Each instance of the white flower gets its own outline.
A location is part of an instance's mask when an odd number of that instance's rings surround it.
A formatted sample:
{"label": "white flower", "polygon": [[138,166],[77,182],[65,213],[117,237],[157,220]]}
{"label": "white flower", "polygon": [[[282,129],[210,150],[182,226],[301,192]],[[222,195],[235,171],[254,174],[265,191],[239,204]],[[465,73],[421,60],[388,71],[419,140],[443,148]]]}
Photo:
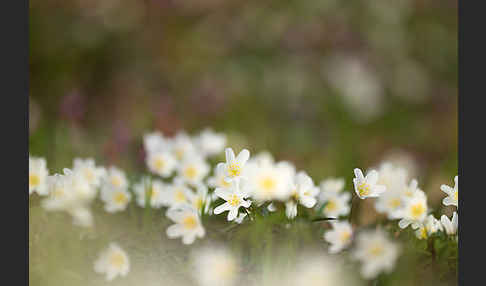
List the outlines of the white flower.
{"label": "white flower", "polygon": [[100,186],[102,179],[106,174],[106,171],[104,167],[96,167],[94,159],[90,158],[87,159],[75,158],[73,164],[73,172],[80,173],[83,178],[91,185],[96,188]]}
{"label": "white flower", "polygon": [[228,188],[231,184],[231,183],[225,180],[226,176],[226,171],[224,167],[224,164],[218,164],[214,170],[215,171],[213,176],[208,178],[207,182],[210,188]]}
{"label": "white flower", "polygon": [[170,150],[171,146],[171,142],[163,137],[163,135],[159,132],[152,132],[154,133],[145,134],[143,138],[143,142],[145,151],[149,154],[164,151]]}
{"label": "white flower", "polygon": [[427,203],[427,198],[424,192],[417,189],[415,192],[413,197],[405,200],[405,204],[403,208],[397,213],[397,216],[402,219],[399,222],[399,227],[403,229],[404,228],[411,224],[413,229],[416,229],[420,227],[424,221],[427,215],[428,210]]}
{"label": "white flower", "polygon": [[191,191],[191,192],[187,193],[189,202],[199,213],[209,213],[210,209],[210,205],[212,200],[210,195],[208,194],[208,190],[206,186],[202,184],[197,187],[197,188],[195,193]]}
{"label": "white flower", "polygon": [[64,169],[64,174],[56,174],[47,178],[48,189],[49,194],[47,198],[42,201],[42,206],[48,211],[64,211],[70,214],[73,218],[74,224],[88,227],[93,224],[93,220],[91,212],[88,207],[96,195],[96,191],[84,178],[81,174],[75,173],[68,169]]}
{"label": "white flower", "polygon": [[388,190],[378,197],[375,203],[375,209],[380,213],[386,213],[389,219],[394,219],[399,218],[399,213],[404,204],[404,198],[405,200],[404,193],[400,190],[393,189]]}
{"label": "white flower", "polygon": [[291,164],[287,162],[280,162],[275,164],[268,162],[261,164],[249,164],[245,176],[248,180],[248,184],[246,186],[252,197],[259,202],[271,201],[272,200],[287,201],[291,195],[295,170]]}
{"label": "white flower", "polygon": [[125,210],[127,206],[131,199],[131,195],[126,188],[121,188],[111,187],[107,187],[102,189],[101,194],[101,200],[105,203],[104,207],[106,211],[112,213]]}
{"label": "white flower", "polygon": [[237,182],[233,182],[229,188],[217,188],[214,193],[219,197],[226,201],[226,202],[219,206],[214,209],[213,213],[216,215],[226,211],[230,211],[228,213],[227,220],[230,221],[234,220],[238,215],[238,211],[240,207],[248,208],[251,204],[251,201],[245,200],[249,195],[246,193],[241,191]]}
{"label": "white flower", "polygon": [[457,207],[458,207],[458,176],[455,176],[454,181],[455,183],[454,188],[449,187],[451,186],[445,185],[441,185],[440,189],[448,195],[447,197],[442,200],[444,201],[442,201],[445,206],[453,205]]}
{"label": "white flower", "polygon": [[253,156],[252,157],[252,158],[248,160],[248,163],[256,164],[259,165],[272,164],[274,163],[274,159],[271,153],[267,151],[263,151]]}
{"label": "white flower", "polygon": [[415,196],[417,191],[424,193],[419,189],[418,188],[418,183],[416,179],[411,180],[411,181],[408,186],[406,185],[404,185],[401,191],[402,192],[404,197],[407,198],[411,198]]}
{"label": "white flower", "polygon": [[178,168],[179,177],[185,181],[193,186],[196,186],[200,184],[210,171],[210,167],[201,156],[192,154],[187,156],[181,163]]}
{"label": "white flower", "polygon": [[236,259],[226,248],[218,247],[214,247],[206,247],[195,251],[192,255],[192,259],[195,270],[193,274],[194,280],[201,286],[228,286],[235,285],[239,271],[239,265]]}
{"label": "white flower", "polygon": [[76,206],[89,204],[96,195],[96,191],[79,173],[75,173],[65,167],[63,175],[57,174],[48,177],[47,180],[49,196],[44,200],[43,204],[46,209],[55,211],[60,210],[67,210]]}
{"label": "white flower", "polygon": [[379,175],[379,180],[378,178],[377,184],[386,186],[386,191],[392,191],[396,189],[400,189],[406,184],[407,176],[407,172],[404,168],[397,167],[392,164],[388,162],[385,162],[380,165],[380,167],[378,171]]}
{"label": "white flower", "polygon": [[316,197],[319,192],[319,190],[314,184],[312,180],[305,172],[301,171],[295,176],[293,186],[291,193],[292,199],[286,203],[286,214],[288,218],[294,218],[297,214],[297,202],[307,208],[313,208],[317,201],[315,197]]}
{"label": "white flower", "polygon": [[107,249],[103,250],[100,254],[98,259],[94,262],[94,268],[95,272],[102,274],[106,274],[106,280],[111,281],[119,275],[122,276],[126,276],[130,269],[130,264],[128,256],[124,250],[120,248],[118,244],[114,243],[110,243]]}
{"label": "white flower", "polygon": [[169,209],[166,216],[176,223],[168,227],[166,232],[169,238],[173,238],[182,237],[183,244],[191,244],[195,241],[196,237],[202,238],[205,234],[205,230],[202,225],[198,214],[197,210],[192,207],[188,205],[183,205],[179,208]]}
{"label": "white flower", "polygon": [[343,178],[330,178],[323,180],[320,184],[321,193],[337,193],[341,192],[344,188],[345,184],[345,182]]}
{"label": "white flower", "polygon": [[441,222],[434,217],[433,215],[429,215],[426,219],[424,223],[415,231],[416,237],[419,239],[427,239],[429,236],[438,231],[443,231],[443,228]]}
{"label": "white flower", "polygon": [[207,128],[202,131],[199,136],[195,138],[196,146],[198,146],[198,150],[202,153],[203,156],[212,156],[222,152],[226,144],[226,136],[221,133],[215,133],[212,129]]}
{"label": "white flower", "polygon": [[162,181],[155,179],[150,181],[148,177],[143,177],[140,182],[134,185],[134,192],[137,198],[137,204],[141,207],[146,207],[146,198],[149,198],[150,206],[152,208],[159,208],[163,206],[165,202],[163,192],[167,187]]}
{"label": "white flower", "polygon": [[361,261],[362,265],[361,269],[361,273],[364,278],[369,279],[375,278],[381,271],[389,272],[393,269],[400,252],[400,247],[395,243],[388,239],[385,232],[380,229],[375,229],[377,230],[359,233],[356,239],[356,246],[352,253],[352,258],[356,260]]}
{"label": "white flower", "polygon": [[107,187],[124,188],[128,188],[129,183],[124,172],[120,169],[114,166],[111,166],[108,170],[104,181],[103,184]]}
{"label": "white flower", "polygon": [[327,217],[332,217],[337,218],[340,216],[344,216],[348,215],[350,211],[350,207],[348,203],[351,197],[350,193],[346,192],[342,193],[326,193],[321,197],[322,201],[325,205],[323,209],[323,214]]}
{"label": "white flower", "polygon": [[353,180],[354,185],[356,194],[358,195],[360,199],[364,199],[370,197],[378,197],[382,193],[386,191],[386,187],[382,185],[377,184],[379,175],[376,170],[372,170],[364,177],[362,172],[359,168],[354,169],[355,177]]}
{"label": "white flower", "polygon": [[324,239],[331,244],[330,249],[329,247],[329,252],[333,254],[339,252],[350,245],[353,233],[351,225],[345,221],[340,222],[331,222],[333,230],[324,233]]}
{"label": "white flower", "polygon": [[452,218],[452,220],[448,220],[450,219],[445,215],[442,215],[441,218],[441,222],[446,234],[450,235],[454,235],[457,233],[458,225],[458,216],[457,212],[454,212]]}
{"label": "white flower", "polygon": [[146,161],[148,167],[151,172],[158,175],[162,177],[169,177],[172,173],[176,167],[177,162],[172,153],[168,151],[156,151],[148,154]]}
{"label": "white flower", "polygon": [[433,215],[429,215],[426,220],[425,223],[425,227],[427,231],[428,235],[430,235],[437,232],[438,231],[443,231],[443,228],[441,222],[434,217]]}
{"label": "white flower", "polygon": [[182,161],[188,157],[193,155],[196,153],[196,149],[193,142],[189,136],[183,131],[179,132],[178,132],[171,142],[172,150],[177,160]]}
{"label": "white flower", "polygon": [[46,162],[44,158],[30,157],[29,155],[29,195],[35,191],[39,195],[47,195],[48,191],[47,182],[48,170],[46,166]]}
{"label": "white flower", "polygon": [[247,149],[243,149],[236,158],[232,148],[226,148],[225,151],[226,159],[226,163],[220,163],[215,167],[218,169],[222,169],[222,171],[225,175],[225,180],[228,182],[232,180],[239,180],[242,176],[245,165],[249,158],[250,153]]}
{"label": "white flower", "polygon": [[163,204],[171,208],[177,208],[183,205],[191,204],[190,203],[189,199],[192,193],[192,192],[184,182],[184,181],[179,178],[175,178],[172,184],[167,186],[167,191],[161,192]]}

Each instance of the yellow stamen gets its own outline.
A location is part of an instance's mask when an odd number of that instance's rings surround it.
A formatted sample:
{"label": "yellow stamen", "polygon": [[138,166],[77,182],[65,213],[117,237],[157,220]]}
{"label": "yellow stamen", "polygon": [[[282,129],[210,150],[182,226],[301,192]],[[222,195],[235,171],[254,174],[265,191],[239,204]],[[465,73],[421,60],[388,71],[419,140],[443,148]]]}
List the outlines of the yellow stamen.
{"label": "yellow stamen", "polygon": [[274,179],[270,177],[266,177],[260,181],[260,184],[263,189],[268,193],[273,192],[276,185],[276,183]]}
{"label": "yellow stamen", "polygon": [[240,201],[240,200],[237,195],[232,194],[234,195],[231,195],[228,201],[228,202],[230,205],[235,207],[239,205]]}
{"label": "yellow stamen", "polygon": [[239,165],[235,163],[232,163],[228,168],[228,175],[231,177],[236,177],[240,175],[241,173],[241,169]]}
{"label": "yellow stamen", "polygon": [[400,207],[401,203],[401,200],[397,198],[390,200],[389,203],[390,208],[395,209],[399,207]]}
{"label": "yellow stamen", "polygon": [[198,197],[194,202],[193,204],[194,206],[197,210],[201,210],[203,205],[203,201],[202,198]]}
{"label": "yellow stamen", "polygon": [[94,173],[90,168],[86,168],[84,172],[85,177],[87,181],[92,182],[94,178]]}
{"label": "yellow stamen", "polygon": [[346,243],[351,237],[351,233],[347,231],[346,231],[342,233],[341,232],[340,238],[343,243]]}
{"label": "yellow stamen", "polygon": [[119,187],[121,186],[122,182],[121,178],[118,176],[112,176],[111,181],[111,182],[114,186]]}
{"label": "yellow stamen", "polygon": [[411,208],[411,215],[413,219],[418,219],[425,211],[425,206],[424,208],[423,204],[419,203],[420,204],[413,205]]}
{"label": "yellow stamen", "polygon": [[365,196],[369,195],[370,192],[370,188],[369,184],[365,183],[361,183],[358,187],[358,191],[360,195],[361,196]]}
{"label": "yellow stamen", "polygon": [[175,198],[176,202],[184,202],[186,199],[186,197],[183,191],[181,190],[177,190],[175,194]]}
{"label": "yellow stamen", "polygon": [[193,229],[197,227],[197,222],[195,217],[193,216],[188,216],[184,218],[182,223],[185,228],[188,229]]}
{"label": "yellow stamen", "polygon": [[125,193],[121,192],[117,192],[114,196],[114,201],[118,204],[125,204],[128,200],[128,198]]}
{"label": "yellow stamen", "polygon": [[31,187],[35,187],[39,185],[40,183],[40,177],[38,175],[34,174],[29,174],[29,186]]}
{"label": "yellow stamen", "polygon": [[161,158],[157,158],[154,163],[155,169],[159,171],[160,171],[164,168],[165,164],[165,161]]}
{"label": "yellow stamen", "polygon": [[121,253],[118,252],[111,255],[110,260],[111,265],[117,268],[121,268],[126,262],[125,256]]}
{"label": "yellow stamen", "polygon": [[158,196],[159,194],[159,190],[153,186],[152,185],[151,192],[151,200],[155,200]]}
{"label": "yellow stamen", "polygon": [[369,251],[369,253],[373,256],[378,256],[382,255],[384,251],[383,247],[379,245],[376,245],[372,247]]}
{"label": "yellow stamen", "polygon": [[333,200],[331,200],[326,204],[325,209],[326,212],[331,212],[336,210],[337,209],[337,205],[335,201]]}
{"label": "yellow stamen", "polygon": [[190,166],[186,168],[184,172],[185,176],[190,179],[194,179],[196,177],[197,173],[197,169],[195,167],[191,166]]}
{"label": "yellow stamen", "polygon": [[422,229],[421,227],[420,234],[420,238],[423,239],[427,239],[428,235],[427,237],[427,231],[425,227],[423,227]]}

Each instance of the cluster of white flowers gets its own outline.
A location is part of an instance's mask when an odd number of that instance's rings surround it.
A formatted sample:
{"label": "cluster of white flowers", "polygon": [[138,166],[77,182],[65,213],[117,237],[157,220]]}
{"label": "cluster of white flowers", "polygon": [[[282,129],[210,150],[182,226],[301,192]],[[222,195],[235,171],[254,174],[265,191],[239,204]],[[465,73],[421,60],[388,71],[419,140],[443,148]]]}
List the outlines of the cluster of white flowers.
{"label": "cluster of white flowers", "polygon": [[[90,205],[99,193],[106,212],[112,213],[126,210],[132,198],[140,208],[166,209],[165,214],[174,223],[165,230],[168,238],[181,238],[183,244],[192,244],[205,236],[204,217],[225,213],[226,220],[240,224],[247,220],[254,220],[257,212],[266,215],[281,209],[289,220],[294,220],[300,212],[305,212],[304,217],[331,219],[331,229],[323,233],[323,239],[330,244],[328,251],[333,255],[349,248],[352,259],[361,262],[361,275],[367,279],[372,279],[383,272],[391,272],[400,253],[400,246],[389,238],[381,228],[360,230],[349,222],[351,191],[345,191],[345,180],[341,178],[327,178],[317,185],[305,171],[300,171],[289,161],[275,161],[270,152],[263,152],[251,158],[249,150],[243,149],[236,155],[231,147],[225,149],[226,136],[205,128],[199,135],[192,137],[182,131],[173,137],[167,137],[157,131],[144,136],[144,145],[146,153],[146,166],[153,176],[144,176],[132,185],[123,170],[113,166],[106,168],[97,166],[94,160],[76,158],[71,169],[64,169],[62,174],[49,175],[44,158],[29,157],[29,194],[36,193],[44,197],[41,205],[48,211],[65,211],[73,217],[74,223],[83,226],[91,226],[93,222]],[[427,239],[434,233],[441,232],[456,238],[458,225],[458,215],[455,211],[451,219],[444,215],[438,220],[430,213],[425,192],[420,189],[416,179],[409,179],[406,169],[396,167],[390,163],[384,163],[375,170],[371,170],[364,175],[360,169],[354,169],[354,191],[359,199],[375,198],[375,210],[393,220],[399,220],[398,225],[403,229],[412,226],[418,239]],[[201,285],[232,285],[238,278],[238,263],[226,249],[211,247],[200,251],[194,260],[197,276]],[[127,254],[113,242],[100,256],[95,265],[95,272],[105,273],[108,280],[128,274],[130,266]],[[315,264],[304,265],[301,272],[309,275],[295,275],[296,286],[326,279],[322,274],[321,260],[316,260]],[[458,207],[458,178],[456,175],[454,188],[444,185],[439,188],[448,195],[443,201],[444,205]],[[221,154],[224,150],[225,162],[218,163],[212,171],[208,161],[209,157]]]}

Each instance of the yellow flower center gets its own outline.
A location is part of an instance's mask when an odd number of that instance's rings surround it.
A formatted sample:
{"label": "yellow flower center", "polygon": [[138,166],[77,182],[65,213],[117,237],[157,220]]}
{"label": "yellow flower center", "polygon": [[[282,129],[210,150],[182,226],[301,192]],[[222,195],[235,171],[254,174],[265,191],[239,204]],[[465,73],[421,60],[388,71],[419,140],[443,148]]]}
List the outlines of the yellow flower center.
{"label": "yellow flower center", "polygon": [[114,198],[113,198],[116,203],[119,204],[125,204],[128,200],[128,198],[125,193],[121,192],[117,192],[116,194],[115,192]]}
{"label": "yellow flower center", "polygon": [[274,179],[270,177],[264,177],[260,182],[261,187],[263,188],[265,192],[269,193],[273,192],[276,185],[276,183]]}
{"label": "yellow flower center", "polygon": [[458,192],[457,190],[454,194],[454,200],[457,201],[458,201]]}
{"label": "yellow flower center", "polygon": [[154,163],[155,168],[157,171],[161,171],[164,167],[165,165],[165,161],[161,158],[157,158]]}
{"label": "yellow flower center", "polygon": [[228,202],[230,205],[235,207],[239,205],[240,201],[240,200],[237,195],[232,194],[234,195],[231,195],[228,201]]}
{"label": "yellow flower center", "polygon": [[117,268],[121,268],[126,262],[125,256],[121,253],[118,252],[111,255],[110,260],[111,265]]}
{"label": "yellow flower center", "polygon": [[421,227],[420,234],[420,238],[423,239],[427,239],[428,235],[427,237],[427,231],[425,227],[423,227],[422,229]]}
{"label": "yellow flower center", "polygon": [[365,183],[361,183],[358,187],[358,191],[361,197],[362,196],[366,196],[370,194],[370,188],[369,184]]}
{"label": "yellow flower center", "polygon": [[114,186],[119,187],[122,185],[122,181],[120,177],[118,176],[112,176],[111,181],[111,182]]}
{"label": "yellow flower center", "polygon": [[228,170],[228,175],[231,177],[236,177],[240,175],[241,173],[241,169],[239,165],[235,163],[233,163],[229,165]]}
{"label": "yellow flower center", "polygon": [[175,193],[175,201],[178,202],[184,202],[186,199],[186,197],[183,191],[181,190],[177,190]]}
{"label": "yellow flower center", "polygon": [[197,169],[193,166],[190,166],[186,168],[184,172],[185,176],[190,179],[194,179],[196,177],[197,173]]}
{"label": "yellow flower center", "polygon": [[29,174],[29,186],[31,187],[35,187],[39,185],[40,183],[40,177],[38,175],[34,174]]}
{"label": "yellow flower center", "polygon": [[327,204],[326,203],[325,211],[327,212],[331,212],[336,210],[337,209],[337,205],[335,201],[333,200],[329,200]]}
{"label": "yellow flower center", "polygon": [[395,198],[389,201],[389,207],[393,209],[395,209],[399,207],[400,207],[401,203],[401,200],[399,198]]}
{"label": "yellow flower center", "polygon": [[188,216],[184,218],[182,223],[185,228],[191,230],[197,227],[197,222],[195,217],[193,216]]}
{"label": "yellow flower center", "polygon": [[193,204],[194,206],[197,210],[201,210],[203,205],[203,199],[200,197],[199,197],[195,200],[194,200]]}
{"label": "yellow flower center", "polygon": [[151,192],[151,196],[150,194],[151,200],[154,200],[158,198],[159,194],[159,190],[153,186],[152,185]]}
{"label": "yellow flower center", "polygon": [[413,219],[417,219],[425,212],[425,208],[423,204],[419,203],[420,204],[413,205],[411,208],[411,215]]}
{"label": "yellow flower center", "polygon": [[224,179],[224,178],[223,176],[220,180],[220,184],[221,186],[226,188],[230,187],[230,183],[226,182]]}
{"label": "yellow flower center", "polygon": [[380,256],[383,254],[384,250],[384,248],[380,245],[373,245],[375,246],[371,247],[369,251],[370,255],[375,257]]}
{"label": "yellow flower center", "polygon": [[345,232],[342,232],[340,236],[340,240],[344,243],[348,242],[351,237],[351,233],[347,231],[343,231]]}
{"label": "yellow flower center", "polygon": [[177,149],[175,152],[175,154],[178,160],[179,160],[183,159],[184,155],[184,150],[182,149]]}
{"label": "yellow flower center", "polygon": [[94,179],[94,172],[89,168],[85,168],[84,173],[85,177],[87,181],[92,182]]}

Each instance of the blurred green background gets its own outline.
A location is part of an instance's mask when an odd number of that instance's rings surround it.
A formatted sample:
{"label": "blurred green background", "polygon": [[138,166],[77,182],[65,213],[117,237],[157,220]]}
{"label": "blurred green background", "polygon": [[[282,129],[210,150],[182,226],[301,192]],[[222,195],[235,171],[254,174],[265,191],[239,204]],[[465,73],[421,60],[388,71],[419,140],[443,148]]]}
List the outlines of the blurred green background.
{"label": "blurred green background", "polygon": [[344,176],[347,180],[347,189],[351,188],[350,181],[353,167],[369,168],[390,157],[413,167],[421,187],[429,196],[429,204],[438,208],[443,196],[439,189],[440,184],[452,184],[457,171],[457,67],[457,1],[422,0],[326,1],[142,0],[30,0],[30,59],[29,150],[31,155],[46,157],[50,173],[71,166],[73,157],[93,157],[102,165],[114,164],[135,175],[146,171],[143,159],[142,134],[158,129],[169,136],[182,129],[192,134],[206,127],[228,134],[229,144],[237,149],[246,146],[253,154],[267,149],[279,160],[289,160],[308,172],[317,182],[329,176]]}

